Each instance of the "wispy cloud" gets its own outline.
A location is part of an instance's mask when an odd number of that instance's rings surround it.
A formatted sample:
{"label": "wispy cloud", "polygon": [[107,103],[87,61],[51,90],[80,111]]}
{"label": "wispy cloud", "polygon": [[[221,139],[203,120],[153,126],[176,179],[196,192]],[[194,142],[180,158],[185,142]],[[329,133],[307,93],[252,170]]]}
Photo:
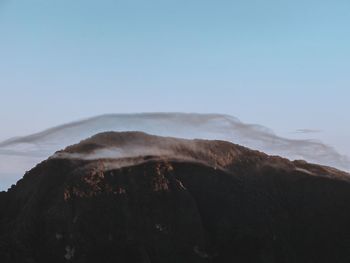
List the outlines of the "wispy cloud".
{"label": "wispy cloud", "polygon": [[[177,137],[191,139],[195,138],[224,140],[262,151],[269,154],[278,155],[291,159],[302,159],[312,162],[331,166],[350,171],[350,162],[348,157],[337,152],[334,148],[319,141],[290,139],[279,136],[269,129],[260,125],[244,123],[232,116],[219,114],[196,114],[174,113],[141,113],[139,114],[111,114],[99,116],[54,127],[36,134],[10,139],[0,143],[0,153],[6,161],[6,169],[4,169],[5,162],[0,162],[0,180],[2,181],[2,174],[14,174],[18,175],[13,179],[13,183],[22,176],[25,169],[29,169],[38,162],[50,156],[59,150],[97,133],[107,131],[140,131],[156,135]],[[300,129],[299,131],[305,133],[317,132],[316,130]]]}
{"label": "wispy cloud", "polygon": [[313,129],[298,129],[294,132],[297,133],[308,134],[317,133],[321,133],[322,131],[323,130]]}

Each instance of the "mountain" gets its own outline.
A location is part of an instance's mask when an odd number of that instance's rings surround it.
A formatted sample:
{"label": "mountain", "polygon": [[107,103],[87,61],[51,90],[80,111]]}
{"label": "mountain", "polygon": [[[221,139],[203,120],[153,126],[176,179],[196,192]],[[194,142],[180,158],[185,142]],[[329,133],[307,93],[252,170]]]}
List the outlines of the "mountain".
{"label": "mountain", "polygon": [[277,135],[264,126],[244,123],[232,116],[220,114],[170,113],[142,113],[138,114],[111,114],[98,116],[57,126],[37,133],[0,142],[0,189],[6,189],[18,180],[25,171],[30,169],[39,162],[49,157],[58,149],[62,149],[72,144],[99,133],[107,131],[141,131],[155,135],[179,137],[189,139],[199,138],[204,139],[219,139],[236,143],[274,155],[282,156],[293,160],[302,159],[311,162],[332,166],[344,170],[350,171],[350,163],[349,158],[340,154],[333,148],[317,141],[289,139]]}
{"label": "mountain", "polygon": [[152,263],[205,262],[218,263],[233,262],[304,263],[321,262],[350,262],[350,191],[350,174],[330,167],[311,164],[304,161],[292,161],[276,156],[272,156],[224,141],[210,140],[191,140],[149,135],[141,132],[107,132],[98,134],[58,152],[26,173],[9,191],[0,193],[0,262],[99,262]]}

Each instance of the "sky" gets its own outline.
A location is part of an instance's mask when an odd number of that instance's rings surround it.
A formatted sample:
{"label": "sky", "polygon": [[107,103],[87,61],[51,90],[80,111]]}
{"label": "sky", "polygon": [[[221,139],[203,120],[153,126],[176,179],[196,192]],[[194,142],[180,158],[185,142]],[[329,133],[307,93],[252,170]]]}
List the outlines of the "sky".
{"label": "sky", "polygon": [[106,113],[155,112],[182,112],[221,113],[235,116],[245,122],[262,124],[274,130],[277,134],[291,138],[315,138],[335,147],[339,152],[350,155],[350,25],[350,2],[346,0],[319,1],[311,0],[243,0],[230,1],[186,0],[162,0],[156,1],[126,0],[95,0],[0,0],[0,141],[15,136],[25,135],[67,122]]}

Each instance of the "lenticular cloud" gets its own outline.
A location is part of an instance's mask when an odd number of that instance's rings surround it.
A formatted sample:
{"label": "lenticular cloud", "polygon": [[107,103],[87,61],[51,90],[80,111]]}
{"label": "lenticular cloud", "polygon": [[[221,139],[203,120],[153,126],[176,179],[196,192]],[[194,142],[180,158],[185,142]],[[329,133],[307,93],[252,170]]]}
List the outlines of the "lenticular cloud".
{"label": "lenticular cloud", "polygon": [[296,140],[280,137],[267,128],[260,125],[246,124],[234,117],[228,115],[214,114],[157,113],[142,113],[138,114],[112,114],[99,116],[54,127],[32,135],[10,139],[0,143],[0,188],[5,188],[19,179],[25,171],[30,169],[37,163],[45,159],[66,146],[77,143],[81,140],[100,132],[109,131],[140,131],[155,135],[177,137],[191,139],[195,138],[225,140],[274,155],[279,155],[291,159],[303,159],[310,162],[332,166],[344,170],[350,170],[350,166],[348,157],[341,155],[331,147],[317,141],[307,140]]}

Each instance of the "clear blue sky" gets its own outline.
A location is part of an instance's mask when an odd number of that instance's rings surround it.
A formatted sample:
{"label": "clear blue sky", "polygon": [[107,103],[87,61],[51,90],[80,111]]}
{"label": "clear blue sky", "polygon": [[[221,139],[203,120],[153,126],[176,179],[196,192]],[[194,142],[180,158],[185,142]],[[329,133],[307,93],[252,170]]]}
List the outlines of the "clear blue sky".
{"label": "clear blue sky", "polygon": [[22,135],[68,121],[104,113],[164,111],[211,112],[231,114],[247,122],[263,124],[283,135],[291,137],[306,136],[292,133],[296,129],[317,129],[323,132],[307,136],[322,139],[338,148],[341,152],[350,154],[350,2],[346,0],[287,0],[242,0],[238,1],[176,0],[143,1],[139,0],[94,0],[0,0],[0,139],[18,135]]}

